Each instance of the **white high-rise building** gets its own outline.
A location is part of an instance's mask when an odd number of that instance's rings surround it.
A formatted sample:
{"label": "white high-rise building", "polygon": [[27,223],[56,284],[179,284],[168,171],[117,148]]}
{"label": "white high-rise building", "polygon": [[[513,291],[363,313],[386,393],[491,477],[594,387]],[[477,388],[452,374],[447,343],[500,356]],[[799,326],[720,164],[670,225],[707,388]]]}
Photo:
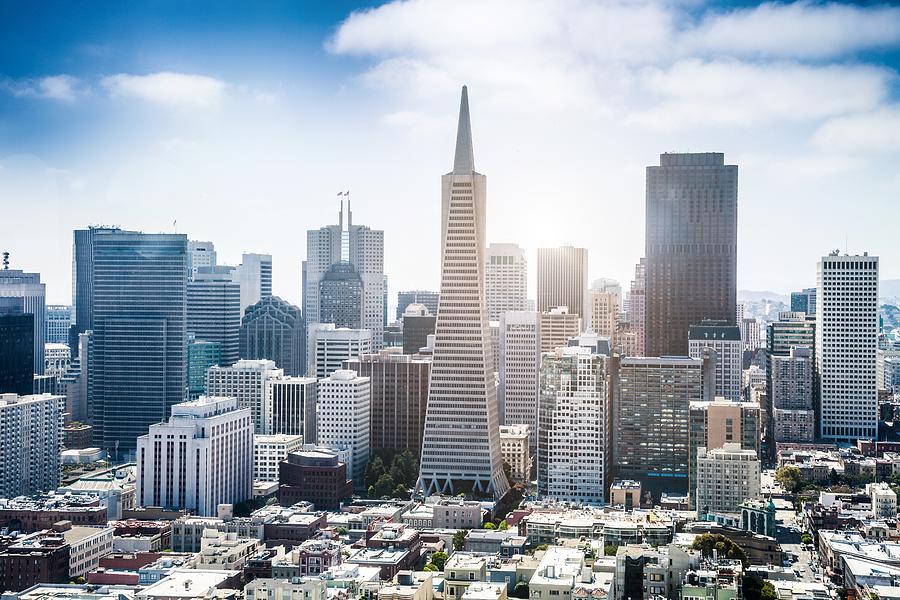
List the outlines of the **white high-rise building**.
{"label": "white high-rise building", "polygon": [[137,503],[141,506],[164,506],[190,510],[201,517],[217,515],[219,504],[235,504],[251,498],[253,478],[253,425],[250,409],[239,408],[237,399],[200,396],[198,400],[173,405],[168,422],[150,425],[148,434],[137,438]]}
{"label": "white high-rise building", "polygon": [[[528,425],[533,433],[537,431],[537,415],[539,391],[539,376],[541,352],[540,315],[535,311],[517,311],[504,313],[501,317],[500,338],[499,391],[502,420],[504,425],[521,424]],[[536,449],[536,435],[530,435],[531,450]]]}
{"label": "white high-rise building", "polygon": [[774,428],[774,441],[779,442],[813,442],[815,437],[815,419],[813,401],[813,380],[814,368],[811,348],[805,347],[791,347],[789,356],[775,355],[770,357],[770,373],[771,387],[769,391],[769,400],[773,408]]}
{"label": "white high-rise building", "polygon": [[320,445],[337,449],[349,449],[351,459],[347,470],[352,476],[356,488],[363,486],[365,470],[369,459],[371,390],[370,378],[358,376],[357,371],[338,369],[318,382],[318,410],[317,421],[318,441]]}
{"label": "white high-rise building", "polygon": [[859,256],[839,255],[835,252],[819,260],[817,272],[815,351],[819,381],[820,407],[820,435],[825,438],[853,440],[862,438],[871,439],[876,438],[878,421],[876,363],[878,324],[878,257],[865,255]]}
{"label": "white high-rise building", "polygon": [[371,354],[374,350],[375,343],[372,331],[368,329],[357,329],[337,328],[332,324],[318,323],[312,328],[308,330],[308,363],[307,374],[318,379],[325,378],[336,370],[341,369],[344,361],[356,358],[364,354]]}
{"label": "white high-rise building", "polygon": [[254,481],[278,482],[279,478],[279,463],[287,458],[288,453],[301,451],[304,444],[302,435],[292,435],[279,434],[275,435],[253,435],[254,446],[253,477]]}
{"label": "white high-rise building", "polygon": [[489,321],[499,321],[504,313],[511,311],[525,311],[527,304],[527,263],[524,250],[516,244],[504,243],[493,243],[488,246],[486,253],[485,280],[486,299]]}
{"label": "white high-rise building", "polygon": [[639,263],[635,265],[635,276],[631,284],[628,300],[628,319],[631,329],[635,334],[635,341],[634,356],[642,357],[645,353],[645,322],[646,318],[645,307],[645,270],[644,259],[642,258]]}
{"label": "white high-rise building", "polygon": [[590,325],[594,332],[601,336],[611,339],[616,335],[619,321],[621,300],[621,286],[613,280],[607,279],[601,279],[594,282],[589,293],[590,297],[591,317]]}
{"label": "white high-rise building", "polygon": [[696,507],[699,515],[706,512],[739,512],[741,503],[745,500],[754,500],[760,497],[760,462],[756,450],[742,449],[740,443],[729,442],[718,448],[709,450],[703,446],[698,449],[697,466]]}
{"label": "white high-rise building", "polygon": [[201,267],[213,267],[217,266],[216,253],[213,242],[207,241],[199,241],[189,240],[187,247],[187,259],[189,274],[191,280],[197,274],[197,270]]}
{"label": "white high-rise building", "polygon": [[486,176],[475,171],[467,89],[463,86],[453,170],[442,177],[441,287],[419,477],[416,487],[422,494],[472,492],[502,497],[510,486],[503,471],[500,449],[498,408],[485,294],[485,262]]}
{"label": "white high-rise building", "polygon": [[244,253],[242,257],[242,263],[233,269],[233,281],[240,284],[240,308],[242,317],[245,310],[261,300],[272,296],[272,257],[268,254],[262,254]]}
{"label": "white high-rise building", "polygon": [[361,313],[359,321],[362,329],[371,330],[375,350],[382,348],[385,311],[384,286],[384,231],[352,224],[352,214],[348,197],[346,227],[344,218],[343,201],[338,224],[307,231],[307,258],[303,263],[303,310],[308,330],[312,331],[316,324],[324,322],[320,317],[321,302],[320,286],[329,270],[342,263],[348,264],[361,280],[362,288],[360,306]]}
{"label": "white high-rise building", "polygon": [[255,432],[260,433],[268,433],[266,426],[269,416],[266,410],[266,381],[283,377],[283,369],[276,368],[275,361],[259,359],[261,360],[241,360],[229,367],[213,366],[207,372],[207,394],[212,397],[229,397],[237,399],[239,408],[246,408],[250,410]]}
{"label": "white high-rise building", "polygon": [[566,306],[571,314],[577,314],[585,325],[591,323],[589,290],[588,285],[588,249],[569,246],[551,248],[539,248],[537,252],[537,310],[542,313],[554,307]]}
{"label": "white high-rise building", "polygon": [[558,500],[590,504],[603,504],[609,483],[610,424],[609,420],[607,358],[593,353],[586,347],[563,347],[543,356],[541,370],[541,389],[539,435],[545,443],[539,445],[538,490],[542,496]]}
{"label": "white high-rise building", "polygon": [[697,359],[703,358],[705,349],[712,349],[715,353],[715,381],[714,394],[736,402],[741,400],[743,344],[739,327],[725,324],[719,321],[705,321],[701,324],[690,326],[688,334],[689,357]]}
{"label": "white high-rise building", "polygon": [[62,424],[66,400],[65,396],[47,394],[19,396],[15,394],[5,393],[0,395],[0,498],[9,498],[55,490],[59,484],[60,466],[59,462],[62,440]]}

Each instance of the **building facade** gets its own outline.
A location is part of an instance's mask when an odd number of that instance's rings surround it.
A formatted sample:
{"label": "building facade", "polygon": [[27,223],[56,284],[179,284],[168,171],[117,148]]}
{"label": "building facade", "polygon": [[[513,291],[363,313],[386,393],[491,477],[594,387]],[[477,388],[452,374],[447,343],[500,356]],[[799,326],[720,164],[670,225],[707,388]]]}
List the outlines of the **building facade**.
{"label": "building facade", "polygon": [[688,352],[688,333],[690,326],[705,320],[719,320],[731,325],[736,324],[736,275],[738,166],[725,164],[722,153],[668,154],[660,155],[660,166],[647,166],[646,189],[646,308],[645,343],[647,356],[685,356]]}
{"label": "building facade", "polygon": [[[265,299],[272,297],[272,257],[268,254],[246,253],[242,255],[242,263],[233,269],[233,280],[240,286],[240,309],[242,318],[248,308]],[[247,357],[241,354],[241,358]]]}
{"label": "building facade", "polygon": [[310,375],[319,379],[325,378],[335,371],[342,368],[343,362],[357,357],[364,354],[371,354],[375,349],[375,342],[371,330],[365,329],[355,329],[337,328],[332,324],[317,323],[309,332],[309,362],[307,371]]}
{"label": "building facade", "polygon": [[349,449],[351,460],[348,466],[356,487],[362,486],[370,452],[370,411],[371,385],[368,377],[362,377],[352,370],[338,369],[318,382],[317,428],[317,437],[319,445],[341,449]]}
{"label": "building facade", "polygon": [[72,324],[72,307],[67,305],[48,305],[46,308],[45,343],[65,344],[68,345],[69,341],[69,330]]}
{"label": "building facade", "polygon": [[300,451],[304,443],[302,435],[294,435],[278,434],[274,435],[256,434],[253,438],[253,481],[279,481],[279,466],[281,462],[286,460],[289,453]]}
{"label": "building facade", "polygon": [[689,356],[698,359],[703,358],[704,350],[711,350],[715,352],[715,363],[714,374],[715,380],[714,395],[733,401],[739,401],[741,397],[743,344],[739,327],[727,325],[720,322],[706,321],[698,325],[691,325],[688,335],[689,345]]}
{"label": "building facade", "polygon": [[502,497],[508,489],[508,483],[502,469],[499,438],[499,420],[485,296],[485,259],[486,177],[475,171],[467,89],[463,86],[453,170],[442,177],[441,289],[419,478],[416,489],[426,495],[445,492],[450,494],[469,491]]}
{"label": "building facade", "polygon": [[721,448],[709,450],[700,447],[698,454],[696,501],[698,514],[716,512],[740,513],[742,504],[747,500],[757,500],[760,495],[760,462],[757,453],[751,450],[742,449],[738,443],[727,443]]}
{"label": "building facade", "polygon": [[197,267],[192,279],[187,284],[187,331],[193,333],[196,339],[220,344],[221,348],[220,365],[227,366],[239,361],[239,338],[241,323],[241,291],[239,283],[232,281],[233,276],[232,269],[228,267]]}
{"label": "building facade", "polygon": [[0,473],[0,498],[14,498],[21,495],[28,495],[55,490],[59,483],[60,471],[60,454],[62,442],[63,413],[65,408],[65,397],[49,394],[20,396],[16,394],[0,394],[0,455],[2,462]]}
{"label": "building facade", "polygon": [[489,320],[499,321],[504,313],[511,311],[523,311],[527,309],[527,262],[524,250],[516,244],[506,244],[493,243],[488,246],[486,253],[485,280],[486,301]]}
{"label": "building facade", "polygon": [[29,396],[33,391],[34,379],[34,315],[23,313],[23,300],[19,298],[0,298],[0,393],[12,393]]}
{"label": "building facade", "polygon": [[250,360],[246,359],[229,366],[215,366],[208,369],[207,374],[207,395],[214,397],[229,397],[237,399],[239,408],[249,408],[256,433],[268,433],[266,426],[268,415],[266,411],[266,381],[283,377],[284,370],[277,368],[274,361],[262,359]]}
{"label": "building facade", "polygon": [[139,506],[161,506],[188,509],[200,516],[216,516],[219,504],[235,504],[251,498],[253,478],[253,426],[250,411],[239,407],[236,398],[202,397],[195,401],[183,402],[172,407],[172,413],[167,422],[154,424],[149,427],[149,433],[137,439],[137,501]]}
{"label": "building facade", "polygon": [[546,311],[540,313],[540,333],[541,339],[540,348],[542,353],[551,352],[557,348],[568,345],[569,339],[578,336],[582,330],[582,318],[577,314],[570,312],[567,307],[553,307]]}
{"label": "building facade", "polygon": [[[501,317],[500,328],[499,388],[498,388],[501,422],[506,425],[521,424],[527,425],[532,432],[537,432],[540,363],[541,359],[541,317],[536,311],[516,311],[504,313]],[[532,436],[530,443],[532,450],[536,449],[536,436]]]}
{"label": "building facade", "polygon": [[552,248],[537,248],[537,298],[536,309],[540,312],[545,312],[554,307],[566,306],[570,313],[580,316],[583,323],[590,323],[590,303],[588,293],[588,249],[569,246],[563,246]]}
{"label": "building facade", "polygon": [[246,308],[239,332],[239,345],[241,359],[270,359],[289,376],[300,376],[306,373],[305,355],[306,349],[306,336],[305,325],[299,308],[275,296],[269,296]]}
{"label": "building facade", "polygon": [[840,256],[836,252],[819,260],[817,272],[816,357],[820,399],[820,435],[825,438],[853,440],[861,438],[876,439],[878,424],[876,362],[878,326],[878,258],[873,256]]}
{"label": "building facade", "polygon": [[46,312],[46,286],[41,282],[39,273],[29,273],[21,270],[9,269],[7,264],[0,271],[0,298],[22,298],[22,313],[33,315],[33,374],[40,375],[44,373],[44,356]]}
{"label": "building facade", "polygon": [[768,396],[772,404],[774,425],[774,438],[776,442],[813,442],[815,438],[815,418],[813,400],[814,367],[811,348],[799,346],[791,348],[788,356],[774,355],[770,358],[770,371],[771,385]]}
{"label": "building facade", "polygon": [[413,304],[422,304],[427,307],[429,313],[433,315],[437,315],[440,294],[438,292],[423,290],[414,290],[410,291],[404,291],[398,292],[398,298],[396,316],[397,320],[401,320],[404,313],[408,305]]}

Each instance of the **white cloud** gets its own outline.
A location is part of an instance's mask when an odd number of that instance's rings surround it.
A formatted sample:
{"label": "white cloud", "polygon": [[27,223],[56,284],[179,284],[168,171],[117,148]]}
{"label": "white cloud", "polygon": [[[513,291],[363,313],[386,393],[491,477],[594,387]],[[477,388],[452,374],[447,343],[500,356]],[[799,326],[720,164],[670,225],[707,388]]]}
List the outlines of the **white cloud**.
{"label": "white cloud", "polygon": [[820,127],[813,136],[812,142],[814,146],[822,150],[834,152],[845,152],[855,154],[876,154],[900,152],[900,106],[895,105],[870,112],[845,116],[829,120]]}
{"label": "white cloud", "polygon": [[33,79],[9,80],[0,83],[0,89],[4,89],[16,97],[37,98],[55,100],[68,103],[73,102],[79,97],[87,93],[87,88],[80,79],[64,74]]}
{"label": "white cloud", "polygon": [[113,97],[129,97],[166,105],[205,108],[219,104],[225,92],[226,84],[222,81],[209,76],[169,72],[159,72],[145,75],[118,74],[105,77],[101,80],[101,84]]}
{"label": "white cloud", "polygon": [[900,44],[900,7],[878,6],[864,7],[838,3],[816,4],[806,1],[790,3],[766,3],[753,8],[737,10],[722,14],[711,14],[694,30],[687,33],[687,43],[693,50],[724,53],[734,56],[758,56],[818,59],[836,57],[862,50],[886,48]]}

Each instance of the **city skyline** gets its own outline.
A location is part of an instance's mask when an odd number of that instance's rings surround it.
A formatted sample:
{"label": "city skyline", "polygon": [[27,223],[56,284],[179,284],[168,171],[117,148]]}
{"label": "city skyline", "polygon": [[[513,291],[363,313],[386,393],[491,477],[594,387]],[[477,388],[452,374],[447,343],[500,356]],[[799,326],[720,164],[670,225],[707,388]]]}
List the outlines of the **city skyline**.
{"label": "city skyline", "polygon": [[[814,285],[816,259],[836,247],[882,256],[884,279],[900,277],[900,251],[890,242],[890,220],[882,218],[900,186],[891,169],[900,151],[896,75],[900,45],[900,11],[897,7],[793,4],[775,5],[573,4],[565,11],[537,2],[530,14],[508,15],[507,5],[454,7],[480,16],[477,30],[457,31],[454,18],[435,21],[436,3],[421,1],[367,8],[274,6],[271,13],[247,16],[219,7],[219,28],[189,24],[192,9],[141,6],[82,12],[73,20],[64,6],[50,14],[17,14],[12,4],[3,8],[5,62],[0,63],[0,197],[30,198],[6,208],[7,223],[41,220],[41,229],[1,228],[12,267],[43,274],[49,304],[70,303],[71,230],[102,222],[138,230],[188,233],[190,239],[215,241],[223,264],[238,264],[242,251],[273,254],[274,293],[298,305],[303,242],[295,233],[333,223],[336,191],[350,189],[358,220],[385,232],[385,273],[393,290],[437,288],[439,256],[435,183],[428,176],[445,168],[444,150],[452,139],[453,92],[467,82],[483,101],[478,119],[480,162],[493,175],[487,242],[516,243],[526,249],[532,298],[536,249],[569,243],[589,248],[591,278],[608,275],[625,285],[643,250],[644,169],[666,151],[722,151],[741,168],[737,266],[738,288],[784,292]],[[38,58],[23,42],[38,22],[51,40]],[[579,20],[604,27],[604,44],[591,43],[577,34]],[[405,24],[411,17],[442,23],[427,40]],[[518,39],[478,35],[497,30],[508,16]],[[227,52],[215,53],[224,36],[247,21]],[[614,33],[631,23],[643,23],[635,41]],[[800,229],[789,254],[765,239],[786,239]],[[864,208],[836,218],[848,197]],[[731,71],[741,80],[723,88],[715,83]],[[538,211],[549,200],[567,210]],[[460,37],[474,43],[466,50],[451,42]],[[395,183],[399,168],[406,180],[402,190]]]}

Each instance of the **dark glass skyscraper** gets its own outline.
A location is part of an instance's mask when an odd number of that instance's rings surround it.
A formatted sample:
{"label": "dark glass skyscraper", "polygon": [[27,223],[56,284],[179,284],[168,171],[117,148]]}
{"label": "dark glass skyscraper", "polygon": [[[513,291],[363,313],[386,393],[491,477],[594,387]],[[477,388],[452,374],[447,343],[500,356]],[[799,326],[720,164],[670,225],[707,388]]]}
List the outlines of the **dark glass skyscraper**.
{"label": "dark glass skyscraper", "polygon": [[34,315],[23,313],[23,298],[0,298],[0,393],[14,393],[22,395],[30,395],[33,389]]}
{"label": "dark glass skyscraper", "polygon": [[74,319],[69,336],[69,343],[72,359],[76,358],[79,351],[78,337],[80,333],[91,330],[93,326],[93,241],[98,234],[121,231],[117,228],[105,227],[90,227],[86,229],[73,231],[72,296],[72,315]]}
{"label": "dark glass skyscraper", "polygon": [[694,154],[661,154],[660,165],[647,167],[646,192],[646,293],[645,355],[650,356],[685,356],[688,352],[688,330],[691,325],[707,320],[721,320],[734,325],[736,317],[736,271],[738,166],[724,164],[724,153],[698,153]]}
{"label": "dark glass skyscraper", "polygon": [[135,449],[137,436],[146,435],[149,425],[168,419],[170,407],[184,399],[186,380],[186,285],[187,279],[186,236],[175,234],[148,234],[124,231],[94,230],[91,258],[92,266],[92,328],[89,391],[94,416],[95,438],[103,448],[113,449],[118,443],[120,450]]}
{"label": "dark glass skyscraper", "polygon": [[33,349],[31,353],[33,364],[33,374],[43,375],[44,370],[45,321],[46,317],[45,292],[45,286],[41,281],[40,274],[25,272],[21,270],[10,269],[5,265],[0,271],[0,298],[12,298],[21,299],[22,312],[26,314],[32,314],[33,332],[32,338],[33,344]]}
{"label": "dark glass skyscraper", "polygon": [[239,360],[239,335],[241,320],[241,293],[240,284],[232,281],[232,267],[198,267],[191,281],[187,282],[187,331],[192,332],[198,341],[214,342],[220,345],[221,355],[217,363],[223,366],[230,366]]}
{"label": "dark glass skyscraper", "polygon": [[275,296],[262,299],[245,310],[240,332],[240,354],[242,359],[270,359],[289,376],[302,376],[306,369],[305,325],[299,308]]}
{"label": "dark glass skyscraper", "polygon": [[342,261],[331,266],[326,272],[319,284],[319,317],[321,323],[333,323],[338,328],[361,329],[361,324],[363,289],[363,281],[351,263]]}

